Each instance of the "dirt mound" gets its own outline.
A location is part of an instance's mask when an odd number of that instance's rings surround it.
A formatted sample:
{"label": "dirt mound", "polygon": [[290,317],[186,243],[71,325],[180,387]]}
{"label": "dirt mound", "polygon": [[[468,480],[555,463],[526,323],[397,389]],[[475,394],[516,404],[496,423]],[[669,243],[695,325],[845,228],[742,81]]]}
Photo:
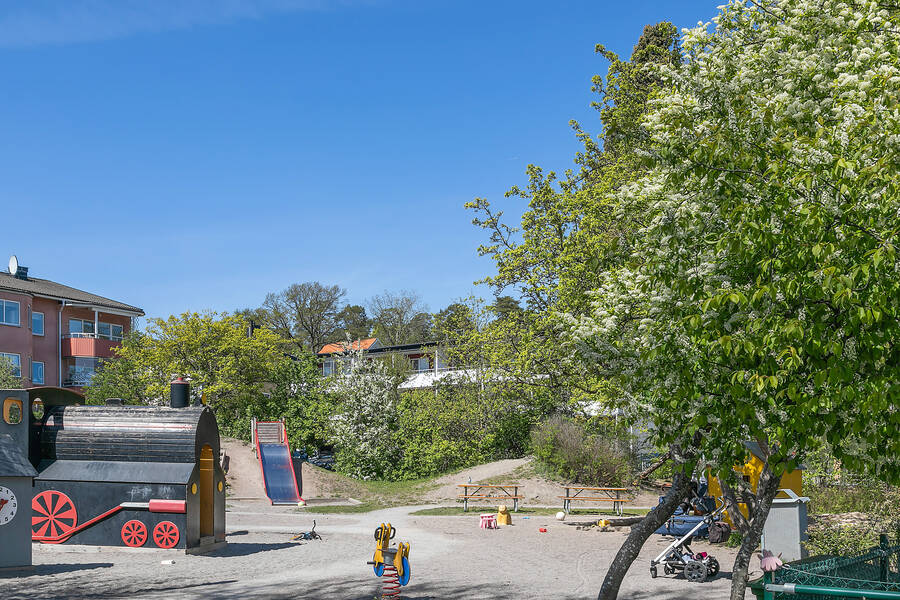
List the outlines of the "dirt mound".
{"label": "dirt mound", "polygon": [[265,492],[259,464],[254,447],[246,442],[232,438],[222,437],[221,442],[221,448],[228,457],[228,470],[226,477],[229,498],[253,498],[266,499]]}
{"label": "dirt mound", "polygon": [[[255,499],[266,500],[261,470],[254,446],[241,440],[224,437],[220,439],[222,449],[229,458],[229,467],[226,476],[229,498]],[[302,468],[302,496],[306,499],[360,497],[366,495],[362,486],[351,479],[330,471],[316,467],[304,462]]]}

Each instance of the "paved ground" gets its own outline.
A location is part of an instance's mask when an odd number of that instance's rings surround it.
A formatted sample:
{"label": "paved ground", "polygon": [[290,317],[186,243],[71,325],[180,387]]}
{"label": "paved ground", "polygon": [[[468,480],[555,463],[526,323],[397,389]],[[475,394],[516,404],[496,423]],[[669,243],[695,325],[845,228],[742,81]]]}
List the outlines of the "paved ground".
{"label": "paved ground", "polygon": [[[231,502],[228,517],[228,548],[203,556],[188,556],[175,551],[79,547],[77,553],[64,546],[35,546],[36,574],[26,577],[0,579],[3,600],[19,599],[38,600],[56,598],[207,598],[234,599],[291,598],[369,600],[378,597],[380,585],[367,563],[374,550],[373,530],[382,520],[394,523],[399,539],[411,541],[411,581],[401,596],[408,600],[463,598],[513,600],[538,598],[579,599],[595,597],[606,568],[627,532],[579,531],[550,517],[513,518],[514,526],[495,531],[478,529],[477,513],[464,517],[418,517],[407,514],[415,508],[398,508],[358,515],[314,515],[256,502]],[[718,546],[713,549],[698,544],[694,550],[711,550],[724,566],[717,580],[694,585],[679,577],[649,578],[647,561],[666,545],[659,538],[651,540],[630,572],[619,598],[663,600],[697,598],[716,600],[728,598],[728,573],[734,551]],[[290,534],[311,528],[314,517],[324,541],[290,543]],[[538,527],[548,527],[548,533],[539,533]],[[173,559],[173,565],[160,564]]]}

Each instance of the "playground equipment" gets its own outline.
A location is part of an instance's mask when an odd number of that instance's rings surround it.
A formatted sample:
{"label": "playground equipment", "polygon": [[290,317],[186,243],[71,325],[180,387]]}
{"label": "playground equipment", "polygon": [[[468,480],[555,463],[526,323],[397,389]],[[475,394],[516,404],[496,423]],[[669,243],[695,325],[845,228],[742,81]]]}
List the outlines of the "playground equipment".
{"label": "playground equipment", "polygon": [[180,379],[171,385],[170,407],[122,406],[120,400],[101,406],[82,406],[83,397],[69,390],[45,387],[0,392],[1,397],[18,400],[28,420],[28,436],[18,441],[38,472],[33,489],[19,505],[31,506],[31,541],[53,544],[67,543],[139,547],[151,544],[164,549],[178,548],[192,553],[212,550],[225,545],[225,477],[217,459],[220,450],[218,428],[213,412],[205,406],[188,406],[188,383]]}
{"label": "playground equipment", "polygon": [[31,499],[33,479],[38,474],[28,459],[28,417],[24,414],[27,398],[22,398],[25,394],[20,392],[15,396],[10,396],[8,392],[3,392],[0,396],[0,407],[2,414],[0,421],[0,541],[0,572],[16,569],[30,569],[32,565],[31,531],[30,527],[28,505]]}
{"label": "playground equipment", "polygon": [[399,590],[401,586],[406,586],[409,582],[411,573],[408,558],[410,547],[409,543],[400,542],[396,548],[390,547],[390,541],[396,536],[396,529],[389,523],[382,523],[375,531],[376,548],[373,559],[367,564],[372,564],[375,575],[384,578],[382,598],[399,598]]}
{"label": "playground equipment", "polygon": [[497,524],[507,526],[512,524],[511,516],[508,509],[507,505],[501,505],[498,507],[497,520]]}
{"label": "playground equipment", "polygon": [[283,421],[257,421],[253,419],[253,438],[264,482],[265,492],[272,505],[301,505],[305,504],[301,495],[302,483],[300,461],[293,459]]}
{"label": "playground equipment", "polygon": [[652,579],[658,576],[657,565],[662,564],[666,575],[671,575],[678,571],[682,571],[686,579],[692,582],[701,582],[718,574],[720,569],[718,561],[712,556],[705,553],[694,553],[690,546],[695,533],[703,527],[707,528],[725,511],[723,506],[706,515],[691,529],[682,537],[673,542],[650,563],[650,572]]}

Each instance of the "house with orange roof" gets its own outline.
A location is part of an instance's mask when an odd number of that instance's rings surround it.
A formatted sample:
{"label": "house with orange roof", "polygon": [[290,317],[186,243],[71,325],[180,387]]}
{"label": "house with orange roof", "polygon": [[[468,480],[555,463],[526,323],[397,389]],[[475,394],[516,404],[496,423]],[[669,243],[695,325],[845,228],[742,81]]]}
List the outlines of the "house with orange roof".
{"label": "house with orange roof", "polygon": [[444,371],[449,368],[448,361],[436,342],[432,342],[385,346],[376,338],[367,338],[360,340],[355,340],[349,343],[345,342],[330,343],[323,346],[317,354],[320,364],[320,371],[323,376],[328,376],[340,370],[341,363],[351,360],[351,352],[362,351],[364,358],[389,357],[393,360],[406,360],[413,374]]}

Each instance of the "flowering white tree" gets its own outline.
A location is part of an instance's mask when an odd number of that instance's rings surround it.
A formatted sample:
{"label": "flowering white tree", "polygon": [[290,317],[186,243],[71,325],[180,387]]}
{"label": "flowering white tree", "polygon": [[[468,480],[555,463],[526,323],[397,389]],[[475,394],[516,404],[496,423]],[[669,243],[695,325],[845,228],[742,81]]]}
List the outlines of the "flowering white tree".
{"label": "flowering white tree", "polygon": [[[732,599],[743,598],[749,563],[782,472],[793,469],[811,449],[824,442],[844,464],[888,480],[900,479],[900,285],[900,262],[896,251],[900,214],[900,20],[896,5],[850,0],[737,0],[723,7],[713,22],[683,32],[682,64],[658,67],[666,84],[646,117],[648,174],[616,197],[623,218],[643,214],[645,223],[628,266],[605,274],[590,317],[572,323],[585,358],[630,391],[629,402],[653,419],[659,443],[697,447],[727,481],[733,465],[745,459],[745,440],[758,441],[767,462],[733,573]],[[615,598],[618,588],[617,575],[607,578],[599,598]]]}
{"label": "flowering white tree", "polygon": [[398,387],[401,375],[379,359],[366,359],[361,349],[350,352],[349,359],[342,363],[343,367],[333,378],[329,390],[341,404],[333,424],[335,442],[341,451],[337,454],[339,470],[349,475],[363,479],[381,478],[398,467],[400,460],[400,447],[396,437],[398,418]]}

